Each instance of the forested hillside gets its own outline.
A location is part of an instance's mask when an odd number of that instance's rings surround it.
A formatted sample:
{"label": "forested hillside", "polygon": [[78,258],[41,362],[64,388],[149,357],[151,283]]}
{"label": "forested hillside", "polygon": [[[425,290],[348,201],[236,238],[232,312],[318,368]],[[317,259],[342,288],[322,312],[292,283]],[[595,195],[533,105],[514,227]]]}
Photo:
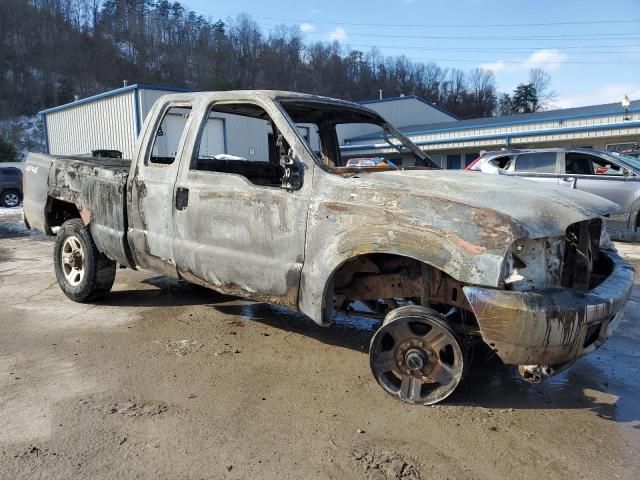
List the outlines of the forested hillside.
{"label": "forested hillside", "polygon": [[[163,0],[1,0],[0,5],[0,120],[32,116],[40,110],[120,86],[122,82],[163,84],[210,90],[266,88],[292,90],[355,100],[376,98],[380,89],[388,96],[417,94],[463,118],[493,115],[498,111],[496,88],[492,72],[480,69],[469,71],[442,68],[434,63],[414,63],[403,56],[385,57],[376,49],[368,51],[352,50],[338,43],[307,43],[297,26],[282,26],[266,32],[246,14],[233,19],[206,18],[176,2]],[[17,132],[21,127],[14,124],[10,127]],[[509,110],[518,109],[510,103]],[[3,127],[6,139],[8,127]]]}
{"label": "forested hillside", "polygon": [[306,44],[297,27],[281,27],[265,33],[247,14],[234,19],[206,19],[177,2],[144,0],[3,0],[0,5],[0,111],[3,116],[33,113],[40,109],[69,101],[76,95],[84,96],[122,85],[122,81],[164,83],[201,89],[273,88],[294,90],[352,99],[376,98],[380,88],[386,95],[417,94],[437,103],[463,117],[487,115],[495,109],[495,91],[491,74],[484,71],[465,72],[443,69],[434,64],[413,63],[402,57],[382,57],[378,51],[348,51],[337,43]]}

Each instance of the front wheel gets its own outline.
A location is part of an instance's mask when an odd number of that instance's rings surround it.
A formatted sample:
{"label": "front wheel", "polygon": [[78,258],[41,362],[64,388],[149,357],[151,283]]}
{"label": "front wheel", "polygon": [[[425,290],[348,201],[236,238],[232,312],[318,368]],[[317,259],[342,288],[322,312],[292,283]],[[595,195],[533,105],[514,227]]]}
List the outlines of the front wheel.
{"label": "front wheel", "polygon": [[404,306],[391,311],[386,317],[382,326],[373,337],[370,346],[370,364],[373,375],[384,390],[391,395],[403,401],[414,404],[429,405],[442,401],[452,393],[461,381],[464,372],[466,360],[463,349],[455,334],[442,315],[431,309],[419,306]]}
{"label": "front wheel", "polygon": [[93,240],[88,227],[78,218],[65,221],[58,231],[54,251],[54,266],[57,280],[60,287],[68,298],[74,301],[82,303],[93,301],[109,293],[114,282],[117,264],[99,252]]}

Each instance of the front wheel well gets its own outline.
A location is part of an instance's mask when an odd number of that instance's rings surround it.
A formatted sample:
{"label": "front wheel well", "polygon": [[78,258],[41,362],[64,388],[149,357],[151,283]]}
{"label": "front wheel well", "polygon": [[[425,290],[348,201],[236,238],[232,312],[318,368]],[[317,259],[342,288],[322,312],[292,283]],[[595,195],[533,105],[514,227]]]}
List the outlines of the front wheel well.
{"label": "front wheel well", "polygon": [[464,284],[437,268],[413,258],[394,254],[373,253],[360,255],[345,262],[334,271],[326,289],[325,304],[325,318],[329,319],[334,311],[353,312],[362,307],[381,317],[401,305],[408,304],[421,305],[435,309],[445,314],[455,309],[456,315],[473,331],[477,331],[477,322],[463,290]]}

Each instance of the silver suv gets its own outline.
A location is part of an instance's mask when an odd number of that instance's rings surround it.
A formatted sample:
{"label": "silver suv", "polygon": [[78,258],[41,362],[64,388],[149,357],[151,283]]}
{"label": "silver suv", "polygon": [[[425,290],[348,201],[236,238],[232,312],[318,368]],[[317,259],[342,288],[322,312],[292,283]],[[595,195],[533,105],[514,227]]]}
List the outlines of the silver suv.
{"label": "silver suv", "polygon": [[613,201],[619,206],[619,210],[608,218],[609,231],[612,236],[621,239],[637,238],[640,233],[640,159],[622,154],[583,148],[550,148],[540,149],[507,150],[486,152],[468,166],[467,170],[496,174],[512,175],[550,184],[556,184],[592,193]]}

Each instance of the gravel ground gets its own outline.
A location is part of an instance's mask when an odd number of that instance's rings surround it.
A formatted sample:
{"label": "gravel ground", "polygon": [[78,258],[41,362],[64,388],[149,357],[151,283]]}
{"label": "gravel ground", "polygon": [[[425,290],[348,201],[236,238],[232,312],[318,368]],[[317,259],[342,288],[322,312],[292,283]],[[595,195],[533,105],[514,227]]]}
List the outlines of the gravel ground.
{"label": "gravel ground", "polygon": [[[97,305],[79,305],[66,300],[56,283],[51,262],[52,240],[23,230],[19,210],[0,209],[0,478],[7,479],[220,479],[227,478],[498,479],[637,478],[640,471],[640,309],[640,285],[626,308],[627,315],[617,334],[602,349],[546,383],[530,385],[520,380],[513,368],[478,357],[465,381],[445,403],[434,407],[411,407],[386,396],[369,374],[367,348],[373,323],[343,321],[329,329],[319,328],[303,317],[279,308],[224,296],[147,272],[119,271],[112,295]],[[624,255],[640,267],[640,245],[618,244]]]}

